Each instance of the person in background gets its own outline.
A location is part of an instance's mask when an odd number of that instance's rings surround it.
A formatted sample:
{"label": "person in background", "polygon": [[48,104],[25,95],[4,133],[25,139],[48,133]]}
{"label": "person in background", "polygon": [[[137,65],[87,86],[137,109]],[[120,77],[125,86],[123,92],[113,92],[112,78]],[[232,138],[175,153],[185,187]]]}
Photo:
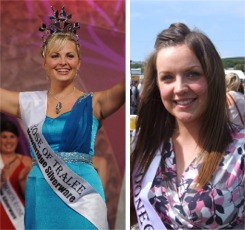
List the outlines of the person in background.
{"label": "person in background", "polygon": [[229,108],[229,116],[230,118],[233,123],[240,126],[245,127],[245,97],[241,87],[242,86],[241,81],[239,77],[236,73],[229,73],[225,75],[226,87],[226,91],[227,91],[226,95],[227,101]]}
{"label": "person in background", "polygon": [[245,93],[244,89],[244,85],[241,80],[238,90],[238,92],[239,92],[244,95]]}
{"label": "person in background", "polygon": [[75,87],[74,80],[79,69],[81,60],[79,39],[76,32],[79,28],[79,23],[70,22],[71,14],[67,14],[63,6],[61,12],[55,10],[49,25],[43,24],[40,29],[44,34],[41,52],[43,59],[43,65],[50,82],[49,87],[46,91],[24,92],[17,92],[1,89],[1,95],[0,108],[2,112],[21,118],[26,129],[31,147],[31,153],[33,160],[33,166],[28,178],[26,189],[25,229],[108,229],[107,211],[104,192],[101,180],[92,163],[94,152],[94,145],[97,133],[102,121],[116,111],[125,103],[125,85],[124,81],[104,91],[92,92],[83,92]]}
{"label": "person in background", "polygon": [[138,83],[137,81],[133,81],[131,87],[131,103],[132,107],[131,114],[133,115],[137,114],[138,103],[139,101],[139,96]]}
{"label": "person in background", "polygon": [[[11,185],[23,206],[25,205],[25,192],[26,182],[28,174],[31,169],[32,165],[32,161],[30,157],[26,156],[21,153],[17,153],[16,151],[18,144],[19,136],[19,132],[17,126],[13,122],[9,121],[2,121],[0,129],[0,173],[1,179],[0,184],[1,192],[3,188],[4,190],[4,185],[8,180]],[[8,209],[1,201],[0,206],[0,212],[1,218],[0,225],[0,229],[16,229],[16,226],[14,226],[13,219],[8,214]],[[10,207],[14,209],[16,207]]]}
{"label": "person in background", "polygon": [[137,87],[139,92],[139,96],[140,96],[143,90],[143,78],[142,80],[140,77],[139,82]]}
{"label": "person in background", "polygon": [[244,160],[245,156],[245,130],[241,127],[232,125],[229,120],[227,110],[224,71],[222,61],[213,44],[207,36],[198,30],[191,30],[184,23],[174,23],[158,34],[155,44],[155,48],[147,60],[144,69],[144,87],[139,107],[133,151],[131,155],[132,191],[132,197],[138,222],[138,229],[244,229],[245,208],[244,204],[245,196],[244,192],[245,182],[244,172],[245,168]]}

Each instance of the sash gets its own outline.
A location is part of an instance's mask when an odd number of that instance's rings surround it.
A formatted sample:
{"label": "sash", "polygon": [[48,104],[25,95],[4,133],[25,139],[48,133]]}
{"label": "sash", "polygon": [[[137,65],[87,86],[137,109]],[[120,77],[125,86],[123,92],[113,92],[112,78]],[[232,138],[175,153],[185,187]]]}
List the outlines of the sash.
{"label": "sash", "polygon": [[27,128],[27,132],[30,143],[35,155],[36,160],[43,175],[47,182],[54,191],[67,205],[90,221],[99,229],[108,229],[107,214],[107,210],[106,205],[99,193],[85,180],[71,170],[53,151],[42,134],[42,126],[46,116],[47,91],[20,93],[20,106],[22,118],[24,123]]}
{"label": "sash", "polygon": [[[0,201],[13,225],[15,228],[16,229],[20,230],[24,229],[24,207],[17,194],[16,193],[9,180],[7,180],[2,186],[1,190],[0,191]],[[1,171],[3,167],[3,163],[1,157],[0,158],[0,167]]]}
{"label": "sash", "polygon": [[134,203],[137,217],[138,221],[139,229],[144,230],[157,230],[161,229],[162,230],[166,229],[161,219],[149,201],[148,194],[152,184],[155,175],[161,159],[161,155],[159,150],[150,165],[143,179],[141,185],[140,183],[140,179],[141,181],[143,174],[141,173],[137,174],[134,173],[133,177]]}

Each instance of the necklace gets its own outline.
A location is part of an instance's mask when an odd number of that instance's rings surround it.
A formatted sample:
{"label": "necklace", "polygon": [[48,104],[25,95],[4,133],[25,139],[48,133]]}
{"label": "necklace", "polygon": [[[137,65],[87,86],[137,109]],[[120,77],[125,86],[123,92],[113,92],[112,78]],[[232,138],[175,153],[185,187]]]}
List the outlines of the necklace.
{"label": "necklace", "polygon": [[13,160],[9,162],[6,166],[6,169],[10,169],[10,167],[15,161],[18,157],[18,155],[16,153],[15,156]]}
{"label": "necklace", "polygon": [[57,103],[58,102],[56,106],[56,114],[59,114],[60,113],[62,108],[62,104],[61,100],[62,100],[66,97],[68,97],[73,94],[74,94],[75,88],[76,87],[74,87],[72,92],[69,94],[59,99],[55,96],[49,91],[48,92],[55,100],[56,98]]}

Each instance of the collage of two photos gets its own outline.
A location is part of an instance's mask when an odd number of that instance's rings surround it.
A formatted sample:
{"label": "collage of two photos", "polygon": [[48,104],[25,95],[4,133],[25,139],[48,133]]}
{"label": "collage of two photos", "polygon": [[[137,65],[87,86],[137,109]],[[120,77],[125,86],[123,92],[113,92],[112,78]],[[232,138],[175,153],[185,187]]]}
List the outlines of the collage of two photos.
{"label": "collage of two photos", "polygon": [[130,130],[132,142],[130,160],[131,177],[130,190],[130,225],[132,229],[245,229],[244,188],[245,120],[245,99],[244,95],[245,79],[245,38],[244,1],[233,2],[218,0],[216,1],[163,1],[145,2],[131,1],[130,8],[130,63],[131,71]]}
{"label": "collage of two photos", "polygon": [[164,1],[132,0],[42,0],[38,1],[20,0],[0,1],[1,18],[0,101],[1,122],[0,149],[0,229],[110,229],[114,230],[162,229],[245,229],[244,191],[245,121],[245,19],[245,2],[241,0],[230,1],[224,0],[201,0],[196,2],[185,0]]}

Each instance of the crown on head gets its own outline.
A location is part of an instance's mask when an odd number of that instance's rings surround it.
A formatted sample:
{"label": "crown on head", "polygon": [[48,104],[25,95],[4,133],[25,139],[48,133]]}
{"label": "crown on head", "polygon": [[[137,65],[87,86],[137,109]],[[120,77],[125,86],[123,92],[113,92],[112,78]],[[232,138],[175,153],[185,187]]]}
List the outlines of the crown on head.
{"label": "crown on head", "polygon": [[79,43],[79,38],[77,34],[77,31],[80,27],[78,22],[72,22],[68,20],[72,18],[72,14],[67,15],[66,11],[65,11],[63,6],[62,9],[60,12],[57,10],[55,11],[51,5],[51,9],[53,10],[54,14],[54,15],[49,17],[50,21],[50,23],[47,27],[47,25],[43,23],[42,25],[43,26],[39,28],[39,31],[44,32],[44,34],[42,38],[43,40],[43,44],[44,46],[45,42],[50,35],[60,33],[71,33],[76,39],[78,45]]}

